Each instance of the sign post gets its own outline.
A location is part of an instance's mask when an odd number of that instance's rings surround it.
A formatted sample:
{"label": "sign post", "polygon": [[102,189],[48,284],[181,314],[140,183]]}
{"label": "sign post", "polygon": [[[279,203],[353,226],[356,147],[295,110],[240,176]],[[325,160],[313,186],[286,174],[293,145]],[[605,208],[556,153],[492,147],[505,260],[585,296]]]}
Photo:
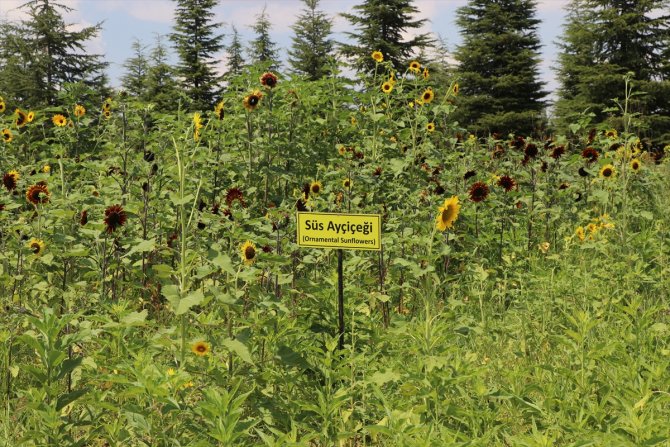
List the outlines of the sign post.
{"label": "sign post", "polygon": [[339,350],[343,349],[345,329],[344,318],[344,291],[343,268],[343,249],[358,250],[381,250],[381,216],[377,214],[323,213],[297,212],[297,244],[302,247],[323,248],[337,248],[338,302]]}

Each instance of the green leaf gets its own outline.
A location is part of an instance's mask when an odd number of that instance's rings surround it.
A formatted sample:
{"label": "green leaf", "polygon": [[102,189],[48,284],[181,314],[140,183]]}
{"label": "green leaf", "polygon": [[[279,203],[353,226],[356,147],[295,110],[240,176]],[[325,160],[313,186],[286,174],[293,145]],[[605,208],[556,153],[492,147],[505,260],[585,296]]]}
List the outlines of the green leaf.
{"label": "green leaf", "polygon": [[175,315],[181,315],[185,313],[192,307],[198,305],[203,301],[204,297],[203,293],[199,290],[195,290],[197,291],[192,292],[184,298],[180,300],[175,310]]}
{"label": "green leaf", "polygon": [[63,408],[88,392],[88,389],[79,389],[66,394],[59,397],[57,402],[56,409],[58,411],[62,410]]}
{"label": "green leaf", "polygon": [[252,364],[254,363],[251,356],[250,352],[246,345],[245,345],[238,340],[234,339],[225,339],[222,344],[225,346],[231,351],[238,355],[241,359],[247,363]]}
{"label": "green leaf", "polygon": [[128,326],[138,326],[144,324],[147,317],[148,313],[147,309],[145,309],[140,312],[132,312],[124,316],[120,321],[123,325]]}
{"label": "green leaf", "polygon": [[133,242],[132,247],[124,257],[128,257],[135,253],[149,252],[155,250],[155,240],[153,239],[146,240],[142,239],[138,239]]}

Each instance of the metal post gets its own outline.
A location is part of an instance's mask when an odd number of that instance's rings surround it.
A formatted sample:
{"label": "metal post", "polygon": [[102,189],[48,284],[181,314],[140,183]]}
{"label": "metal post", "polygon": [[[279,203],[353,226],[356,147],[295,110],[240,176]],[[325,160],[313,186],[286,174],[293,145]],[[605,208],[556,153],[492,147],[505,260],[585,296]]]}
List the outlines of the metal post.
{"label": "metal post", "polygon": [[339,348],[341,351],[344,347],[344,336],[345,332],[344,317],[344,297],[343,274],[343,250],[338,248],[337,252],[338,264],[337,268],[338,280],[338,306],[339,328]]}

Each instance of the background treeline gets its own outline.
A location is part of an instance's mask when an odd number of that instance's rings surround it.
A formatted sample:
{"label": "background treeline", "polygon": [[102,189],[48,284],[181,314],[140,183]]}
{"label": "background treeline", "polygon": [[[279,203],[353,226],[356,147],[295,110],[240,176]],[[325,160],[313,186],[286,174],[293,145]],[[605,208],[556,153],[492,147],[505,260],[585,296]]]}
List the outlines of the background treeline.
{"label": "background treeline", "polygon": [[[349,12],[340,14],[352,25],[345,42],[335,41],[332,18],[319,9],[319,0],[306,0],[292,28],[295,34],[286,61],[280,60],[278,44],[273,40],[271,19],[264,10],[254,19],[254,39],[244,43],[234,25],[224,40],[224,25],[213,21],[218,0],[177,0],[173,32],[168,36],[157,36],[153,46],[136,40],[126,64],[121,87],[136,99],[154,103],[159,111],[211,109],[235,77],[245,73],[254,64],[313,80],[329,76],[373,71],[372,51],[380,51],[402,76],[415,58],[427,69],[424,73],[437,85],[456,80],[461,88],[454,117],[462,128],[479,135],[498,134],[543,135],[574,132],[579,127],[599,125],[637,132],[651,144],[662,147],[670,141],[670,2],[666,0],[644,0],[633,2],[610,0],[570,0],[559,46],[560,52],[554,65],[560,85],[553,105],[539,76],[540,52],[539,21],[536,17],[537,2],[530,0],[471,0],[455,13],[463,42],[451,53],[436,36],[417,32],[427,20],[414,18],[419,10],[412,0],[363,0]],[[29,14],[20,22],[0,22],[0,94],[11,104],[35,108],[57,104],[59,96],[77,82],[90,88],[87,94],[105,97],[111,93],[104,56],[84,53],[85,43],[100,32],[102,23],[71,32],[62,18],[68,8],[50,0],[31,0],[21,7]],[[630,88],[634,93],[624,114],[631,119],[623,123],[623,98],[630,95]],[[217,68],[223,51],[225,64],[223,73]],[[171,51],[177,55],[177,63],[169,64]]]}

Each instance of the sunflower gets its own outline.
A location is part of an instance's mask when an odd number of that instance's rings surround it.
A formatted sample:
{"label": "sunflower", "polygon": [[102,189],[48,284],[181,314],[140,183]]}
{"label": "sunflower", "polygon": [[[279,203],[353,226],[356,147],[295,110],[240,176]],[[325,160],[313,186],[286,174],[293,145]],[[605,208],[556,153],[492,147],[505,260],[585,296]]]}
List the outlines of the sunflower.
{"label": "sunflower", "polygon": [[215,114],[219,120],[223,120],[224,116],[224,101],[220,101],[216,106],[214,110],[215,112]]}
{"label": "sunflower", "polygon": [[347,153],[347,149],[346,146],[342,145],[338,145],[337,147],[338,153],[339,155],[343,156]]}
{"label": "sunflower", "polygon": [[33,238],[28,242],[27,246],[32,252],[35,256],[40,256],[43,252],[46,246],[45,242],[42,240],[37,238]]}
{"label": "sunflower", "polygon": [[427,67],[425,67],[422,73],[424,80],[427,80],[429,77],[429,71]]}
{"label": "sunflower", "polygon": [[263,95],[260,91],[256,90],[244,97],[243,102],[244,107],[249,111],[253,111],[258,105],[262,99]]}
{"label": "sunflower", "polygon": [[435,130],[435,124],[432,122],[428,122],[426,126],[426,130],[429,132],[434,132]]}
{"label": "sunflower", "polygon": [[191,351],[196,355],[201,357],[205,356],[210,352],[211,348],[210,349],[210,344],[204,341],[196,341],[191,347]]}
{"label": "sunflower", "polygon": [[0,113],[4,113],[6,109],[6,104],[3,98],[1,96],[0,99]]}
{"label": "sunflower", "polygon": [[610,129],[605,132],[606,137],[611,139],[615,139],[618,137],[618,133],[616,129]]}
{"label": "sunflower", "polygon": [[460,206],[458,196],[453,196],[450,198],[445,200],[442,206],[438,210],[438,214],[436,218],[436,229],[440,231],[444,231],[452,227],[458,216],[460,210]]}
{"label": "sunflower", "polygon": [[16,118],[15,121],[15,125],[19,128],[25,126],[28,121],[28,118],[26,113],[17,108],[15,111]]}
{"label": "sunflower", "polygon": [[106,118],[104,119],[109,119],[111,116],[111,110],[103,110],[103,116]]}
{"label": "sunflower", "polygon": [[85,115],[86,111],[85,107],[79,104],[76,104],[74,108],[74,116],[79,118]]}
{"label": "sunflower", "polygon": [[584,241],[585,237],[585,232],[583,227],[582,226],[578,226],[575,231],[575,235],[579,238],[580,241]]}
{"label": "sunflower", "polygon": [[344,188],[349,189],[351,188],[353,183],[351,179],[349,178],[347,178],[343,180],[342,184]]}
{"label": "sunflower", "polygon": [[88,222],[88,214],[87,210],[82,210],[80,214],[79,215],[79,222],[81,226],[85,226]]}
{"label": "sunflower", "polygon": [[601,169],[599,173],[600,177],[608,179],[608,178],[612,178],[615,175],[616,171],[613,165],[609,164],[605,164]]}
{"label": "sunflower", "polygon": [[201,114],[197,112],[193,114],[193,119],[194,133],[193,137],[196,142],[200,139],[200,130],[203,127],[201,115]]}
{"label": "sunflower", "polygon": [[432,89],[433,88],[427,88],[423,93],[421,97],[422,103],[423,104],[427,104],[431,102],[434,98],[434,93]]}
{"label": "sunflower", "polygon": [[225,198],[226,206],[231,207],[235,201],[239,202],[241,206],[246,208],[247,205],[245,201],[243,192],[237,187],[234,187],[227,190]]}
{"label": "sunflower", "polygon": [[255,262],[256,258],[256,247],[251,241],[247,240],[246,242],[241,245],[240,250],[241,257],[243,261],[246,265],[251,265]]}
{"label": "sunflower", "polygon": [[266,72],[260,76],[260,84],[271,89],[275,87],[277,84],[278,79],[276,75],[274,73],[270,72]]}
{"label": "sunflower", "polygon": [[393,88],[393,84],[389,81],[382,83],[381,89],[384,93],[389,94],[392,92]]}
{"label": "sunflower", "polygon": [[556,160],[558,160],[565,152],[565,147],[564,145],[561,145],[554,147],[550,156]]}
{"label": "sunflower", "polygon": [[583,150],[581,154],[582,158],[586,159],[588,163],[592,163],[598,160],[599,156],[599,154],[597,150],[592,147],[588,147]]}
{"label": "sunflower", "polygon": [[51,169],[50,165],[47,164],[42,167],[42,172],[47,173],[47,174],[50,173]]}
{"label": "sunflower", "polygon": [[3,175],[3,183],[7,190],[11,192],[17,187],[18,181],[20,179],[20,175],[16,170],[12,170]]}
{"label": "sunflower", "polygon": [[319,181],[313,181],[310,186],[310,192],[315,195],[317,195],[321,192],[322,188],[322,183]]}
{"label": "sunflower", "polygon": [[421,68],[421,65],[417,60],[413,61],[409,64],[409,71],[413,72],[413,73],[417,74],[419,73]]}
{"label": "sunflower", "polygon": [[5,129],[2,130],[2,135],[3,141],[7,143],[11,142],[13,138],[12,134],[10,130],[5,128]]}
{"label": "sunflower", "polygon": [[455,82],[451,90],[453,95],[456,96],[458,95],[459,89],[459,84]]}
{"label": "sunflower", "polygon": [[497,184],[500,188],[501,187],[507,192],[511,191],[516,185],[516,183],[511,177],[507,175],[503,175],[498,179]]}
{"label": "sunflower", "polygon": [[471,187],[469,191],[470,200],[476,203],[480,202],[486,199],[489,193],[489,189],[485,182],[475,182]]}
{"label": "sunflower", "polygon": [[45,183],[39,183],[31,186],[26,193],[26,200],[35,205],[48,203],[50,194],[47,187]]}
{"label": "sunflower", "polygon": [[122,226],[126,223],[127,216],[121,205],[117,204],[108,207],[105,211],[104,221],[107,233],[112,233],[118,228]]}
{"label": "sunflower", "polygon": [[112,98],[108,98],[103,102],[102,106],[102,110],[105,111],[111,111],[112,106],[111,99]]}
{"label": "sunflower", "polygon": [[27,119],[28,123],[32,122],[34,120],[35,116],[35,112],[31,111],[27,114]]}
{"label": "sunflower", "polygon": [[67,119],[61,114],[57,114],[52,117],[52,121],[54,125],[58,127],[62,127],[66,126],[67,122]]}
{"label": "sunflower", "polygon": [[630,167],[633,172],[638,172],[641,168],[641,163],[639,159],[635,158],[630,161]]}
{"label": "sunflower", "polygon": [[532,143],[528,143],[525,148],[524,151],[524,156],[529,159],[531,158],[535,158],[538,154],[538,149],[536,144]]}
{"label": "sunflower", "polygon": [[379,63],[383,62],[384,58],[382,53],[379,51],[373,51],[371,55],[372,59],[376,61],[375,62]]}

